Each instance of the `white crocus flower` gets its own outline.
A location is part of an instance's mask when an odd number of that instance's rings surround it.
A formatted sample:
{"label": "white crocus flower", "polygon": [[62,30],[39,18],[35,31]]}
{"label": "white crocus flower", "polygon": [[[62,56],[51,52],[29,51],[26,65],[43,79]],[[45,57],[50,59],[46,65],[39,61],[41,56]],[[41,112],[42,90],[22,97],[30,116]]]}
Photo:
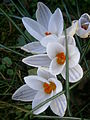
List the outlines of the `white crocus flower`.
{"label": "white crocus flower", "polygon": [[[78,25],[76,32],[77,35],[82,38],[87,38],[90,34],[90,15],[89,15],[86,13],[84,13],[80,18],[78,21]],[[74,21],[72,22],[75,23],[77,22],[77,21],[78,20]]]}
{"label": "white crocus flower", "polygon": [[[24,78],[26,84],[22,86],[17,90],[16,91],[13,95],[12,98],[13,100],[28,101],[32,101],[32,109],[42,102],[62,91],[62,85],[60,81],[55,77],[57,76],[54,76],[48,72],[43,69],[39,68],[37,72],[37,75],[28,76]],[[51,110],[57,115],[62,116],[60,117],[64,116],[67,106],[67,103],[66,98],[64,94],[61,95],[53,100],[47,103],[35,111],[34,110],[34,114],[39,114],[46,110],[50,105]]]}
{"label": "white crocus flower", "polygon": [[[48,7],[41,2],[38,2],[36,14],[36,17],[37,21],[36,21],[32,19],[27,17],[23,17],[22,20],[23,23],[27,31],[35,38],[40,42],[36,42],[30,43],[26,45],[21,48],[22,49],[28,52],[37,53],[45,53],[46,51],[45,47],[46,47],[43,43],[44,40],[47,39],[48,36],[60,37],[63,31],[63,16],[61,11],[58,7],[53,14],[51,12]],[[50,41],[52,40],[48,41],[48,42],[52,42]],[[36,48],[33,46],[37,46]],[[53,43],[53,40],[52,41]]]}
{"label": "white crocus flower", "polygon": [[[36,67],[41,67],[39,66],[45,67],[49,67],[50,72],[54,75],[57,75],[61,73],[61,74],[65,80],[66,78],[66,71],[65,73],[66,65],[65,67],[66,63],[66,51],[65,46],[60,44],[56,42],[57,43],[48,43],[47,48],[47,54],[43,54],[35,55],[27,57],[22,60],[25,64]],[[73,45],[68,45],[69,59],[69,81],[72,82],[76,82],[81,79],[83,75],[83,71],[81,67],[78,63],[79,63],[80,55],[80,53],[77,47]]]}

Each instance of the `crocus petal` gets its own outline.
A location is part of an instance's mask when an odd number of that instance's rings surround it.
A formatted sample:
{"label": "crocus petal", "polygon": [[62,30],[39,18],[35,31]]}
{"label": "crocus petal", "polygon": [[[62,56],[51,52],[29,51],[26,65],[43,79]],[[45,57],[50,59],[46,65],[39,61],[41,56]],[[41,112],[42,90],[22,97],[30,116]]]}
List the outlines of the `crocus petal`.
{"label": "crocus petal", "polygon": [[27,31],[35,38],[40,41],[42,38],[43,36],[44,38],[44,32],[45,34],[46,30],[44,27],[34,20],[27,17],[23,17],[22,20],[23,23]]}
{"label": "crocus petal", "polygon": [[46,82],[48,83],[47,80],[41,77],[33,75],[25,77],[24,76],[25,83],[31,88],[35,90],[39,90],[43,89],[43,83]]}
{"label": "crocus petal", "polygon": [[84,30],[83,28],[79,28],[76,32],[77,35],[82,38],[87,38],[90,34],[90,27],[89,30]]}
{"label": "crocus petal", "polygon": [[[76,32],[77,35],[82,38],[87,38],[90,34],[90,16],[86,13],[84,13],[80,18],[78,21],[78,28]],[[84,24],[88,24],[88,28],[86,29],[82,28],[82,25],[86,25]]]}
{"label": "crocus petal", "polygon": [[64,46],[66,46],[66,37],[67,37],[68,46],[69,45],[77,46],[76,45],[76,43],[74,37],[70,36],[67,35],[65,38],[65,36],[61,36],[59,40],[57,41]]}
{"label": "crocus petal", "polygon": [[22,61],[23,62],[28,65],[30,66],[39,67],[41,66],[44,67],[42,66],[47,67],[49,66],[51,61],[47,55],[45,54],[38,54],[40,55],[35,55],[24,58]]}
{"label": "crocus petal", "polygon": [[[69,46],[69,68],[71,68],[75,66],[79,63],[79,60],[80,60],[80,53],[77,47],[73,47],[73,48],[72,47],[70,48],[70,46]],[[72,49],[71,48],[72,48]],[[73,51],[74,50],[74,51]]]}
{"label": "crocus petal", "polygon": [[46,50],[49,57],[51,59],[55,58],[57,54],[61,52],[65,52],[65,50],[63,46],[61,44],[57,43],[48,43],[47,48],[47,50]]}
{"label": "crocus petal", "polygon": [[62,88],[62,83],[58,80],[56,79],[58,78],[49,78],[48,81],[51,82],[55,83],[56,87],[56,90],[52,92],[54,92],[54,95],[62,91],[63,87]]}
{"label": "crocus petal", "polygon": [[[76,53],[77,47],[72,45],[68,45],[68,55],[69,59]],[[66,47],[66,46],[65,45],[65,47]]]}
{"label": "crocus petal", "polygon": [[[42,102],[51,97],[52,97],[53,93],[53,92],[50,94],[45,94],[45,92],[43,91],[38,91],[38,92],[35,97],[32,103],[32,109]],[[35,111],[34,110],[34,114],[39,114],[46,110],[49,106],[51,102],[51,101],[47,103]]]}
{"label": "crocus petal", "polygon": [[60,115],[58,116],[63,117],[65,113],[67,107],[67,103],[66,98],[64,94],[61,95],[55,99],[51,102],[50,107],[54,114],[55,113],[56,115]]}
{"label": "crocus petal", "polygon": [[38,91],[34,90],[27,85],[25,84],[26,85],[22,85],[19,89],[18,88],[12,96],[13,101],[14,100],[27,101],[32,101],[34,98],[37,92]]}
{"label": "crocus petal", "polygon": [[40,42],[31,42],[33,43],[29,43],[25,45],[22,47],[20,48],[23,50],[27,52],[30,52],[34,54],[38,54],[45,53],[46,52],[46,48],[41,45]]}
{"label": "crocus petal", "polygon": [[53,78],[57,77],[53,75],[48,71],[43,68],[39,67],[37,71],[37,75],[42,77],[48,80],[49,78]]}
{"label": "crocus petal", "polygon": [[[75,20],[75,22],[73,21],[71,26],[66,29],[66,34],[70,36],[74,36],[74,34],[75,34],[78,27],[78,20]],[[65,31],[64,30],[63,35],[65,35]]]}
{"label": "crocus petal", "polygon": [[36,17],[38,22],[48,30],[48,25],[50,18],[52,14],[48,7],[44,4],[42,2],[38,2],[37,7],[38,8],[36,12]]}
{"label": "crocus petal", "polygon": [[89,15],[86,13],[85,13],[82,15],[81,16],[79,20],[79,26],[80,26],[85,23],[90,22],[90,15]]}
{"label": "crocus petal", "polygon": [[61,10],[58,8],[57,8],[53,15],[51,17],[49,23],[48,30],[49,32],[57,34],[59,37],[62,33],[63,29],[63,16]]}
{"label": "crocus petal", "polygon": [[[69,68],[69,82],[73,83],[79,81],[83,76],[83,71],[80,65],[78,63],[75,67],[71,68]],[[64,68],[61,74],[62,75],[65,80],[66,78],[66,68]]]}
{"label": "crocus petal", "polygon": [[41,39],[43,40],[39,41],[41,42],[42,46],[47,47],[47,44],[50,43],[57,42],[58,41],[58,37],[57,39],[56,35],[49,35],[47,36]]}
{"label": "crocus petal", "polygon": [[56,75],[57,75],[61,73],[65,65],[65,62],[63,65],[59,65],[57,62],[57,58],[55,58],[51,61],[49,71],[50,69],[51,74]]}

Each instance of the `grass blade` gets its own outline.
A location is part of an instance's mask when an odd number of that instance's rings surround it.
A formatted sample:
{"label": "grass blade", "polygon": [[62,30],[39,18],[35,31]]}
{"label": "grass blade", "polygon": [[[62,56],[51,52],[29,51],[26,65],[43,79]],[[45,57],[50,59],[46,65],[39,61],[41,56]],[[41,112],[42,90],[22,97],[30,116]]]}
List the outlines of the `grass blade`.
{"label": "grass blade", "polygon": [[[9,14],[7,14],[8,16],[19,20],[23,20],[22,19],[21,17]],[[0,13],[0,15],[5,15],[2,13]]]}
{"label": "grass blade", "polygon": [[23,5],[21,1],[19,0],[18,1],[19,3],[23,9],[26,16],[30,17],[30,14],[29,13]]}
{"label": "grass blade", "polygon": [[26,36],[21,30],[15,23],[7,14],[8,13],[6,13],[0,8],[1,11],[9,20],[16,28],[22,35],[26,40],[28,42],[30,42],[28,38]]}
{"label": "grass blade", "polygon": [[81,62],[86,54],[90,44],[90,40],[89,40],[82,54],[80,61]]}
{"label": "grass blade", "polygon": [[14,53],[20,56],[24,57],[26,56],[22,54],[13,50],[9,48],[4,46],[5,45],[0,44],[0,48],[1,47]]}
{"label": "grass blade", "polygon": [[[81,118],[71,117],[65,117],[53,116],[48,116],[36,115],[38,116],[33,116],[33,118],[48,119],[52,119],[65,120],[81,120]],[[82,118],[84,119],[82,120],[90,120],[88,119]]]}
{"label": "grass blade", "polygon": [[87,108],[88,105],[89,107],[90,103],[88,103],[88,104],[84,106],[81,110],[78,110],[80,111],[76,113],[75,116],[76,116],[80,113]]}
{"label": "grass blade", "polygon": [[14,0],[10,0],[12,4],[13,4],[20,14],[20,15],[24,17],[24,15],[21,11],[19,7],[18,9],[18,6],[12,1]]}
{"label": "grass blade", "polygon": [[67,107],[69,116],[73,116],[72,115],[70,108],[70,99],[69,86],[69,63],[68,50],[68,42],[67,38],[66,27],[65,28],[65,32],[66,46],[66,91],[67,103]]}

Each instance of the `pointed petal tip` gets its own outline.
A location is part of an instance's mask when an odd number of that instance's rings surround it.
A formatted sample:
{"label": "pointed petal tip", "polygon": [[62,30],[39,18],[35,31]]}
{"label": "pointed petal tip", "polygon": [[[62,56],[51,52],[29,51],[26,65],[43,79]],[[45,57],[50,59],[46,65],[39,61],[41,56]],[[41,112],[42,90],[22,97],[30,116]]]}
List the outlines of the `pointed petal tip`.
{"label": "pointed petal tip", "polygon": [[26,22],[24,21],[28,19],[28,18],[29,17],[22,17],[22,22]]}
{"label": "pointed petal tip", "polygon": [[37,7],[39,7],[44,4],[42,2],[38,2],[37,5]]}
{"label": "pointed petal tip", "polygon": [[28,49],[26,49],[24,45],[23,47],[22,45],[21,50],[23,50],[29,53]]}

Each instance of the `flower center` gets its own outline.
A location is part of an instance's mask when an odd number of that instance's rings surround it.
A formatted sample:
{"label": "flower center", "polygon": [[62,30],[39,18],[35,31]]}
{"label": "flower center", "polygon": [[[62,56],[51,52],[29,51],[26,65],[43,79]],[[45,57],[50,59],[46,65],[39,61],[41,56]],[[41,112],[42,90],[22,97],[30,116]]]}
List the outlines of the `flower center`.
{"label": "flower center", "polygon": [[49,84],[45,82],[43,85],[44,91],[45,93],[49,94],[53,91],[52,90],[54,91],[56,88],[56,87],[55,83],[51,82],[49,83],[51,84]]}
{"label": "flower center", "polygon": [[47,35],[51,35],[51,32],[45,32],[46,37]]}
{"label": "flower center", "polygon": [[60,52],[62,53],[59,53],[56,55],[57,59],[57,63],[61,65],[65,63],[66,58],[64,52]]}
{"label": "flower center", "polygon": [[85,30],[89,29],[88,28],[88,25],[90,24],[82,24],[81,27]]}

